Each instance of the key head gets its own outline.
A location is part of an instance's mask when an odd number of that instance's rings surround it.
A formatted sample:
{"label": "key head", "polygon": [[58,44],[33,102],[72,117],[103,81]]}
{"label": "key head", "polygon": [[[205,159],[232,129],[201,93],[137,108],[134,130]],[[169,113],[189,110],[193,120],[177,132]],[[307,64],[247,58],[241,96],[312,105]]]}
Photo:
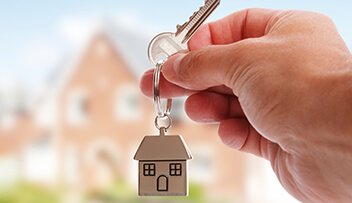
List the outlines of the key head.
{"label": "key head", "polygon": [[148,49],[148,55],[149,59],[154,66],[161,60],[165,60],[169,57],[177,53],[182,52],[188,52],[188,47],[186,43],[181,43],[182,39],[183,38],[176,37],[174,33],[169,32],[165,32],[158,35],[153,38],[150,43]]}

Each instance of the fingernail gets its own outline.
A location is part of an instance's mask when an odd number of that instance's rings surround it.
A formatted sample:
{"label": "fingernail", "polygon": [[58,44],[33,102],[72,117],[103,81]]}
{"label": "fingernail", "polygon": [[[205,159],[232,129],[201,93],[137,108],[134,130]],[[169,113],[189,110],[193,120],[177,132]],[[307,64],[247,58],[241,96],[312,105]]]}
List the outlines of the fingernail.
{"label": "fingernail", "polygon": [[180,69],[180,63],[182,59],[187,55],[185,54],[179,54],[172,57],[167,61],[165,63],[162,70],[164,75],[167,79],[172,80],[176,77],[176,72],[177,74],[179,67]]}

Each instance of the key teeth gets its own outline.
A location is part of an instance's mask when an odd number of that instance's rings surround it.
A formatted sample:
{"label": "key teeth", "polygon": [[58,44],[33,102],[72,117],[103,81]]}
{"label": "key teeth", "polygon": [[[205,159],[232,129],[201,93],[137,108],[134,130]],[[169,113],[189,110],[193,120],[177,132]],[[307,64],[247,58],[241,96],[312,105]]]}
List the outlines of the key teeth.
{"label": "key teeth", "polygon": [[198,8],[200,9],[197,11],[198,12],[204,8],[206,6],[202,6]]}
{"label": "key teeth", "polygon": [[177,32],[181,30],[179,29],[181,29],[186,26],[186,24],[189,22],[185,22],[185,23],[181,25],[179,24],[176,26],[177,30]]}
{"label": "key teeth", "polygon": [[190,20],[199,12],[194,12],[192,16],[189,17],[189,21]]}
{"label": "key teeth", "polygon": [[185,27],[187,23],[189,23],[202,9],[206,6],[202,6],[198,8],[200,9],[199,10],[194,12],[192,16],[189,17],[189,21],[188,21],[181,25],[179,24],[176,26],[177,30],[178,31],[184,27]]}
{"label": "key teeth", "polygon": [[204,7],[205,6],[201,6],[200,8],[199,6],[199,10],[194,12],[193,15],[189,17],[189,20],[192,20]]}
{"label": "key teeth", "polygon": [[205,2],[203,6],[200,6],[198,11],[194,12],[192,16],[189,17],[189,21],[188,21],[181,25],[179,24],[176,26],[177,30],[176,35],[180,33],[184,27],[185,28],[194,18],[194,17],[204,9],[205,9],[206,6],[210,6],[206,4],[209,4],[207,3],[214,1],[214,2],[217,0],[205,0]]}

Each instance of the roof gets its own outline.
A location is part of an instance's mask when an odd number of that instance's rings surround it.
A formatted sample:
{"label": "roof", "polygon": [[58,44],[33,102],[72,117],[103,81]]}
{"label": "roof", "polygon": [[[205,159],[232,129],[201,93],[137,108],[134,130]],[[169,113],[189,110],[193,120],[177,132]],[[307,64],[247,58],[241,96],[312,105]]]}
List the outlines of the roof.
{"label": "roof", "polygon": [[192,156],[182,137],[179,135],[167,135],[163,136],[145,136],[138,149],[135,155],[134,160],[151,160],[155,161],[160,160],[185,160],[192,159]]}

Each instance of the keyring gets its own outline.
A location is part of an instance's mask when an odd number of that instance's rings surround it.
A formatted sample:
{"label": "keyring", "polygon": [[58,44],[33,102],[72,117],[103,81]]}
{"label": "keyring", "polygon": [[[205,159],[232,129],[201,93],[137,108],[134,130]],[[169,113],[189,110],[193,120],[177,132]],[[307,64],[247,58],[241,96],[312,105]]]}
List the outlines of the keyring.
{"label": "keyring", "polygon": [[160,86],[159,88],[160,82],[160,75],[163,64],[164,66],[165,61],[161,61],[156,64],[156,69],[155,67],[153,78],[153,86],[154,104],[157,115],[157,117],[162,118],[166,116],[169,116],[171,112],[172,100],[173,99],[167,99],[167,103],[165,112],[163,111],[160,98]]}

